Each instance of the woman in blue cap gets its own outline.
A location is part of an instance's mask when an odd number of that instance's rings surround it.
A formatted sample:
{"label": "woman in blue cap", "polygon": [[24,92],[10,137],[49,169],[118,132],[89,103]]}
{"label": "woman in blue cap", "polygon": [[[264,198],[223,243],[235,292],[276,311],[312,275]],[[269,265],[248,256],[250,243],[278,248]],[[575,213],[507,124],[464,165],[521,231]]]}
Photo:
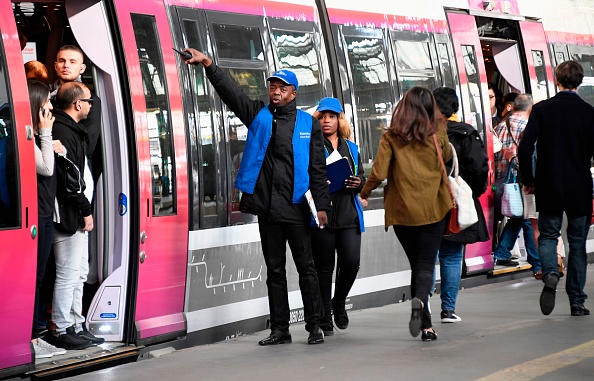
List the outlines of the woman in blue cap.
{"label": "woman in blue cap", "polygon": [[[360,264],[361,234],[364,230],[363,209],[358,195],[365,183],[364,172],[357,145],[349,140],[352,134],[351,127],[346,118],[339,100],[335,98],[326,97],[321,100],[313,116],[320,121],[324,138],[324,145],[326,157],[336,152],[342,157],[347,159],[351,170],[351,175],[344,180],[344,184],[331,186],[331,208],[328,214],[328,223],[324,229],[312,229],[312,252],[319,279],[320,289],[326,316],[325,324],[320,325],[326,336],[333,334],[332,317],[333,312],[335,325],[341,329],[347,329],[349,322],[345,307],[346,298],[356,278]],[[337,256],[335,293],[333,300],[331,294],[333,273],[335,265],[335,252]],[[332,178],[329,167],[329,178]]]}

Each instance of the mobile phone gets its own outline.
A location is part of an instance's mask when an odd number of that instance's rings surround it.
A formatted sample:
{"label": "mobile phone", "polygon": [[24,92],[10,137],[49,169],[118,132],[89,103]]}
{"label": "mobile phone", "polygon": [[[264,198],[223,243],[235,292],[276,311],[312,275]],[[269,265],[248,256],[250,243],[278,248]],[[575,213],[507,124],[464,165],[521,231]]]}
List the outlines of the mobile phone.
{"label": "mobile phone", "polygon": [[46,108],[41,108],[41,112],[43,117],[45,117],[46,110],[44,109]]}
{"label": "mobile phone", "polygon": [[185,59],[187,60],[193,57],[192,56],[189,52],[180,51],[174,47],[173,47],[172,49],[180,55]]}

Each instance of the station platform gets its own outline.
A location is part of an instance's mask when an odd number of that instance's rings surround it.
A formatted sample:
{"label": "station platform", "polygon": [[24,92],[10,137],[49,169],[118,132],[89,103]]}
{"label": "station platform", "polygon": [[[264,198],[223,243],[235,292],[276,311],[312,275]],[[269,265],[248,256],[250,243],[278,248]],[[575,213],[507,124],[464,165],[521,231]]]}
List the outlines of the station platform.
{"label": "station platform", "polygon": [[[350,324],[347,330],[339,331],[325,338],[325,344],[308,345],[303,322],[291,325],[293,343],[266,347],[257,346],[258,341],[267,336],[270,331],[264,331],[223,342],[180,350],[164,349],[149,354],[149,359],[75,376],[67,379],[88,381],[127,380],[193,380],[389,380],[484,380],[537,380],[542,381],[565,380],[594,380],[594,315],[572,318],[565,288],[565,277],[560,280],[554,311],[548,317],[541,314],[538,300],[544,283],[533,278],[529,272],[524,276],[460,290],[456,310],[463,320],[458,323],[442,324],[439,319],[440,305],[439,295],[434,295],[431,300],[438,341],[422,342],[420,337],[412,338],[408,330],[410,301],[365,310],[349,312]],[[594,265],[589,265],[586,293],[594,296]],[[588,304],[594,311],[594,301]]]}

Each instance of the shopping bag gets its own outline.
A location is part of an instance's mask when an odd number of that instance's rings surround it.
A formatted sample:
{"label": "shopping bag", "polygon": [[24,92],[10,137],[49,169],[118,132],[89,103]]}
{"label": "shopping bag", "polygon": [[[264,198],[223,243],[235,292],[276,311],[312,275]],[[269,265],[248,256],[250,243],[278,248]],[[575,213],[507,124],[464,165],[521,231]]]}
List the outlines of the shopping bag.
{"label": "shopping bag", "polygon": [[459,168],[457,156],[454,146],[450,143],[453,155],[453,165],[448,178],[452,192],[453,193],[457,209],[457,221],[461,231],[473,225],[478,222],[478,216],[472,194],[472,190],[459,174]]}
{"label": "shopping bag", "polygon": [[501,201],[501,212],[503,216],[514,218],[522,218],[524,211],[522,199],[522,194],[521,186],[517,181],[516,171],[511,164],[508,170],[507,182],[503,186],[503,193]]}

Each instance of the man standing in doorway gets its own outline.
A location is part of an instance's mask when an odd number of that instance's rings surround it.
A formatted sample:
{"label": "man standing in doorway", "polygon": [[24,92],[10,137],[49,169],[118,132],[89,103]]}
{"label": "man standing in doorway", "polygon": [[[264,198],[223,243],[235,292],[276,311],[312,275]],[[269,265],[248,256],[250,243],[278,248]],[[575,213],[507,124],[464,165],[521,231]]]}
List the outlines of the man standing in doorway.
{"label": "man standing in doorway", "polygon": [[303,301],[306,329],[309,333],[308,344],[315,344],[324,342],[324,335],[319,325],[323,323],[324,313],[316,270],[313,261],[310,242],[309,211],[304,195],[310,188],[318,212],[317,216],[322,229],[327,222],[326,212],[331,208],[327,183],[323,137],[319,121],[296,107],[298,84],[296,75],[288,70],[279,70],[268,78],[270,104],[250,99],[224,70],[220,69],[204,54],[194,49],[183,49],[193,56],[184,61],[188,64],[202,64],[211,83],[223,101],[248,128],[248,136],[234,187],[243,192],[239,208],[241,212],[257,215],[263,254],[267,268],[267,281],[270,313],[271,335],[259,342],[260,346],[292,342],[289,327],[290,316],[286,272],[286,245],[288,241],[299,276],[299,284]]}
{"label": "man standing in doorway", "polygon": [[[557,66],[555,73],[559,91],[555,96],[534,105],[520,145],[518,154],[525,192],[536,196],[536,208],[539,213],[538,224],[540,234],[538,239],[544,286],[540,298],[541,311],[545,315],[549,315],[555,307],[556,290],[559,279],[557,256],[557,246],[564,212],[568,219],[567,234],[569,245],[566,290],[569,299],[571,316],[589,315],[590,311],[584,304],[587,297],[584,291],[587,264],[586,241],[592,214],[592,195],[593,187],[590,169],[594,150],[594,107],[583,101],[577,93],[578,86],[582,83],[584,72],[581,65],[574,61],[566,61]],[[533,155],[536,148],[537,156],[535,174],[533,170]]]}

